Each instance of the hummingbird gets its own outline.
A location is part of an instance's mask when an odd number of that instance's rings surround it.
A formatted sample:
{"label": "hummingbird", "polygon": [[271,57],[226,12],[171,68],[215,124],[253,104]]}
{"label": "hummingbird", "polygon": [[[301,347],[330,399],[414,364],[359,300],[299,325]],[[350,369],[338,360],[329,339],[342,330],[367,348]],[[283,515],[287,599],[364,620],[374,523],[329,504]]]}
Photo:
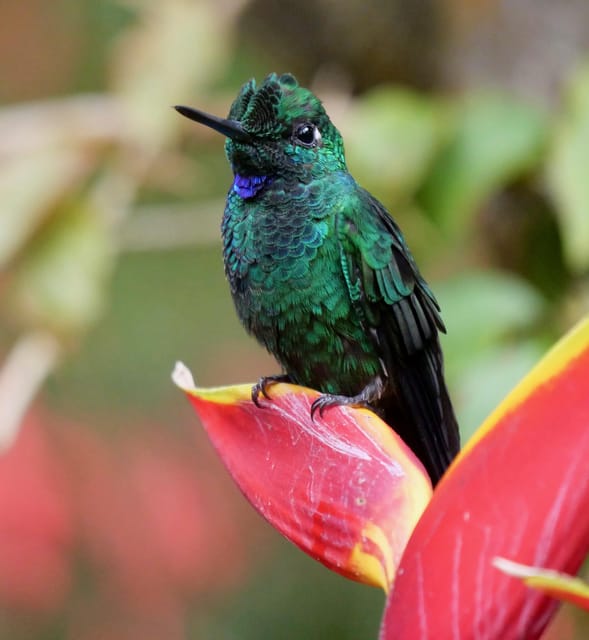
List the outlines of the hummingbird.
{"label": "hummingbird", "polygon": [[280,363],[283,374],[264,377],[252,388],[252,400],[259,406],[261,396],[271,397],[270,385],[282,380],[321,391],[311,407],[312,416],[336,405],[366,406],[382,416],[422,462],[435,486],[460,448],[458,427],[444,378],[439,333],[445,331],[437,300],[419,271],[398,225],[380,202],[356,182],[346,167],[343,140],[317,96],[299,84],[293,75],[271,73],[258,86],[253,78],[244,84],[225,119],[185,106],[174,107],[179,113],[226,136],[225,153],[235,176],[228,193],[221,226],[225,272],[240,322]]}

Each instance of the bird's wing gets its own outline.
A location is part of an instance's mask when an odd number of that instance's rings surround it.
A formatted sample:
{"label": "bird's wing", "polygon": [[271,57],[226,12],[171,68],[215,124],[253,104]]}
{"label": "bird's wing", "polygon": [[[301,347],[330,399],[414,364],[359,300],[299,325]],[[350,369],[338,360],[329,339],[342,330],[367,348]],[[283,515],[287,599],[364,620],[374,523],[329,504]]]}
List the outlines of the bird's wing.
{"label": "bird's wing", "polygon": [[384,403],[385,417],[424,463],[435,483],[459,450],[458,429],[443,377],[442,354],[438,338],[438,331],[445,331],[437,301],[419,272],[399,228],[383,206],[366,191],[361,191],[358,201],[338,215],[337,226],[342,267],[352,302],[374,341],[392,394]]}

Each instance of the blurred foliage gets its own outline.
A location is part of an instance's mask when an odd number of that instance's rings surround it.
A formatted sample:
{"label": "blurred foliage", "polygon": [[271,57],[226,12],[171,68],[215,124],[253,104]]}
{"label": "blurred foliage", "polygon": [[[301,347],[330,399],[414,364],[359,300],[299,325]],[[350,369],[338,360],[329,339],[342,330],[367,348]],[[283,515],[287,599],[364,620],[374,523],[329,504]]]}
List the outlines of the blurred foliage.
{"label": "blurred foliage", "polygon": [[437,158],[429,176],[424,180],[420,197],[424,210],[452,234],[465,238],[472,215],[493,192],[534,168],[539,160],[547,130],[536,110],[505,96],[479,94],[471,96],[455,105],[446,130],[447,143]]}
{"label": "blurred foliage", "polygon": [[554,147],[547,160],[547,167],[551,192],[557,206],[556,211],[562,228],[566,256],[571,267],[577,272],[589,269],[589,185],[584,175],[589,159],[589,62],[573,76],[568,93],[568,98],[563,116],[554,129]]}
{"label": "blurred foliage", "polygon": [[[15,491],[0,497],[5,503],[1,544],[17,555],[0,552],[0,575],[23,576],[21,585],[0,579],[0,638],[130,638],[238,637],[375,638],[382,596],[325,573],[277,539],[250,516],[216,462],[168,379],[175,358],[183,358],[203,385],[253,380],[277,366],[239,327],[223,277],[218,227],[230,174],[218,135],[182,120],[168,107],[186,102],[223,115],[242,81],[289,68],[317,91],[345,139],[350,167],[356,179],[381,199],[394,214],[440,301],[449,334],[444,339],[447,373],[465,437],[549,345],[589,308],[589,38],[582,32],[588,5],[574,2],[542,21],[548,6],[496,2],[373,0],[365,7],[346,1],[340,9],[322,0],[306,0],[294,21],[285,4],[260,0],[95,2],[25,0],[0,6],[0,65],[4,105],[0,110],[0,299],[0,445],[0,474]],[[575,35],[566,51],[546,41],[542,84],[529,74],[502,74],[487,62],[508,55],[507,70],[522,69],[546,25],[557,19]],[[155,580],[146,568],[159,550],[170,560],[158,565],[171,579],[158,583],[158,607],[149,607],[153,592],[113,590],[123,566],[132,583]],[[204,536],[198,549],[182,541],[185,522],[219,531],[236,547],[234,555]],[[489,40],[475,35],[506,23],[522,25],[506,51],[488,50]],[[34,549],[50,549],[36,575],[19,540],[19,526],[35,532]],[[145,538],[141,553],[132,554],[133,541],[117,536],[118,523]],[[585,638],[582,623],[569,622],[570,637]],[[139,493],[154,499],[135,511]],[[204,465],[208,480],[186,469]],[[147,460],[138,473],[136,460],[145,448]],[[98,522],[104,526],[94,539],[88,532]],[[208,581],[217,566],[226,578]],[[162,518],[170,529],[153,533]],[[479,72],[466,74],[459,59]],[[167,500],[182,496],[174,511]],[[42,479],[26,479],[34,467]],[[187,463],[185,447],[196,452]],[[122,518],[134,512],[136,524]]]}

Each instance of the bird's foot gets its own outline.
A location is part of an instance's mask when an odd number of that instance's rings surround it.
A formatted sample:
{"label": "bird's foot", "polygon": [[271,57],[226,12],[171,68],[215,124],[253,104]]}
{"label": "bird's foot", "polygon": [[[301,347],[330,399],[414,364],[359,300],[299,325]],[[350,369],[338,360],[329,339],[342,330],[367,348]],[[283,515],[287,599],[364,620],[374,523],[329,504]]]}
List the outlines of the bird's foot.
{"label": "bird's foot", "polygon": [[260,399],[260,395],[270,398],[268,394],[268,388],[274,384],[282,382],[288,383],[291,382],[291,378],[286,374],[279,374],[277,375],[261,377],[257,383],[252,387],[251,396],[252,401],[257,407],[261,408]]}
{"label": "bird's foot", "polygon": [[354,396],[323,394],[312,403],[311,408],[311,418],[314,419],[314,414],[318,411],[321,418],[325,410],[330,407],[343,405],[348,406],[369,408],[373,410],[372,404],[381,398],[384,387],[384,383],[380,377],[374,377],[364,388],[360,393]]}

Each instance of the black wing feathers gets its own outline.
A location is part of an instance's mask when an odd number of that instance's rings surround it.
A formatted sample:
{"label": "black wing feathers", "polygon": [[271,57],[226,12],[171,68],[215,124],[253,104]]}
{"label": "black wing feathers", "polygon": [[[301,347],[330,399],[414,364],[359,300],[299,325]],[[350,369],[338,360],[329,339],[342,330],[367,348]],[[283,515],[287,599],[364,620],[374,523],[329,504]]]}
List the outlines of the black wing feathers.
{"label": "black wing feathers", "polygon": [[[458,428],[443,376],[443,360],[437,332],[445,330],[436,300],[421,276],[397,225],[379,202],[364,191],[363,214],[372,213],[367,223],[371,228],[361,242],[352,242],[355,246],[354,259],[360,263],[354,266],[360,276],[365,294],[359,303],[364,306],[362,317],[370,320],[372,326],[366,327],[377,344],[377,349],[384,366],[387,379],[387,391],[376,408],[382,411],[386,420],[399,434],[424,464],[435,485],[460,448]],[[378,264],[378,255],[388,255],[386,263]],[[377,238],[371,246],[367,238]]]}

